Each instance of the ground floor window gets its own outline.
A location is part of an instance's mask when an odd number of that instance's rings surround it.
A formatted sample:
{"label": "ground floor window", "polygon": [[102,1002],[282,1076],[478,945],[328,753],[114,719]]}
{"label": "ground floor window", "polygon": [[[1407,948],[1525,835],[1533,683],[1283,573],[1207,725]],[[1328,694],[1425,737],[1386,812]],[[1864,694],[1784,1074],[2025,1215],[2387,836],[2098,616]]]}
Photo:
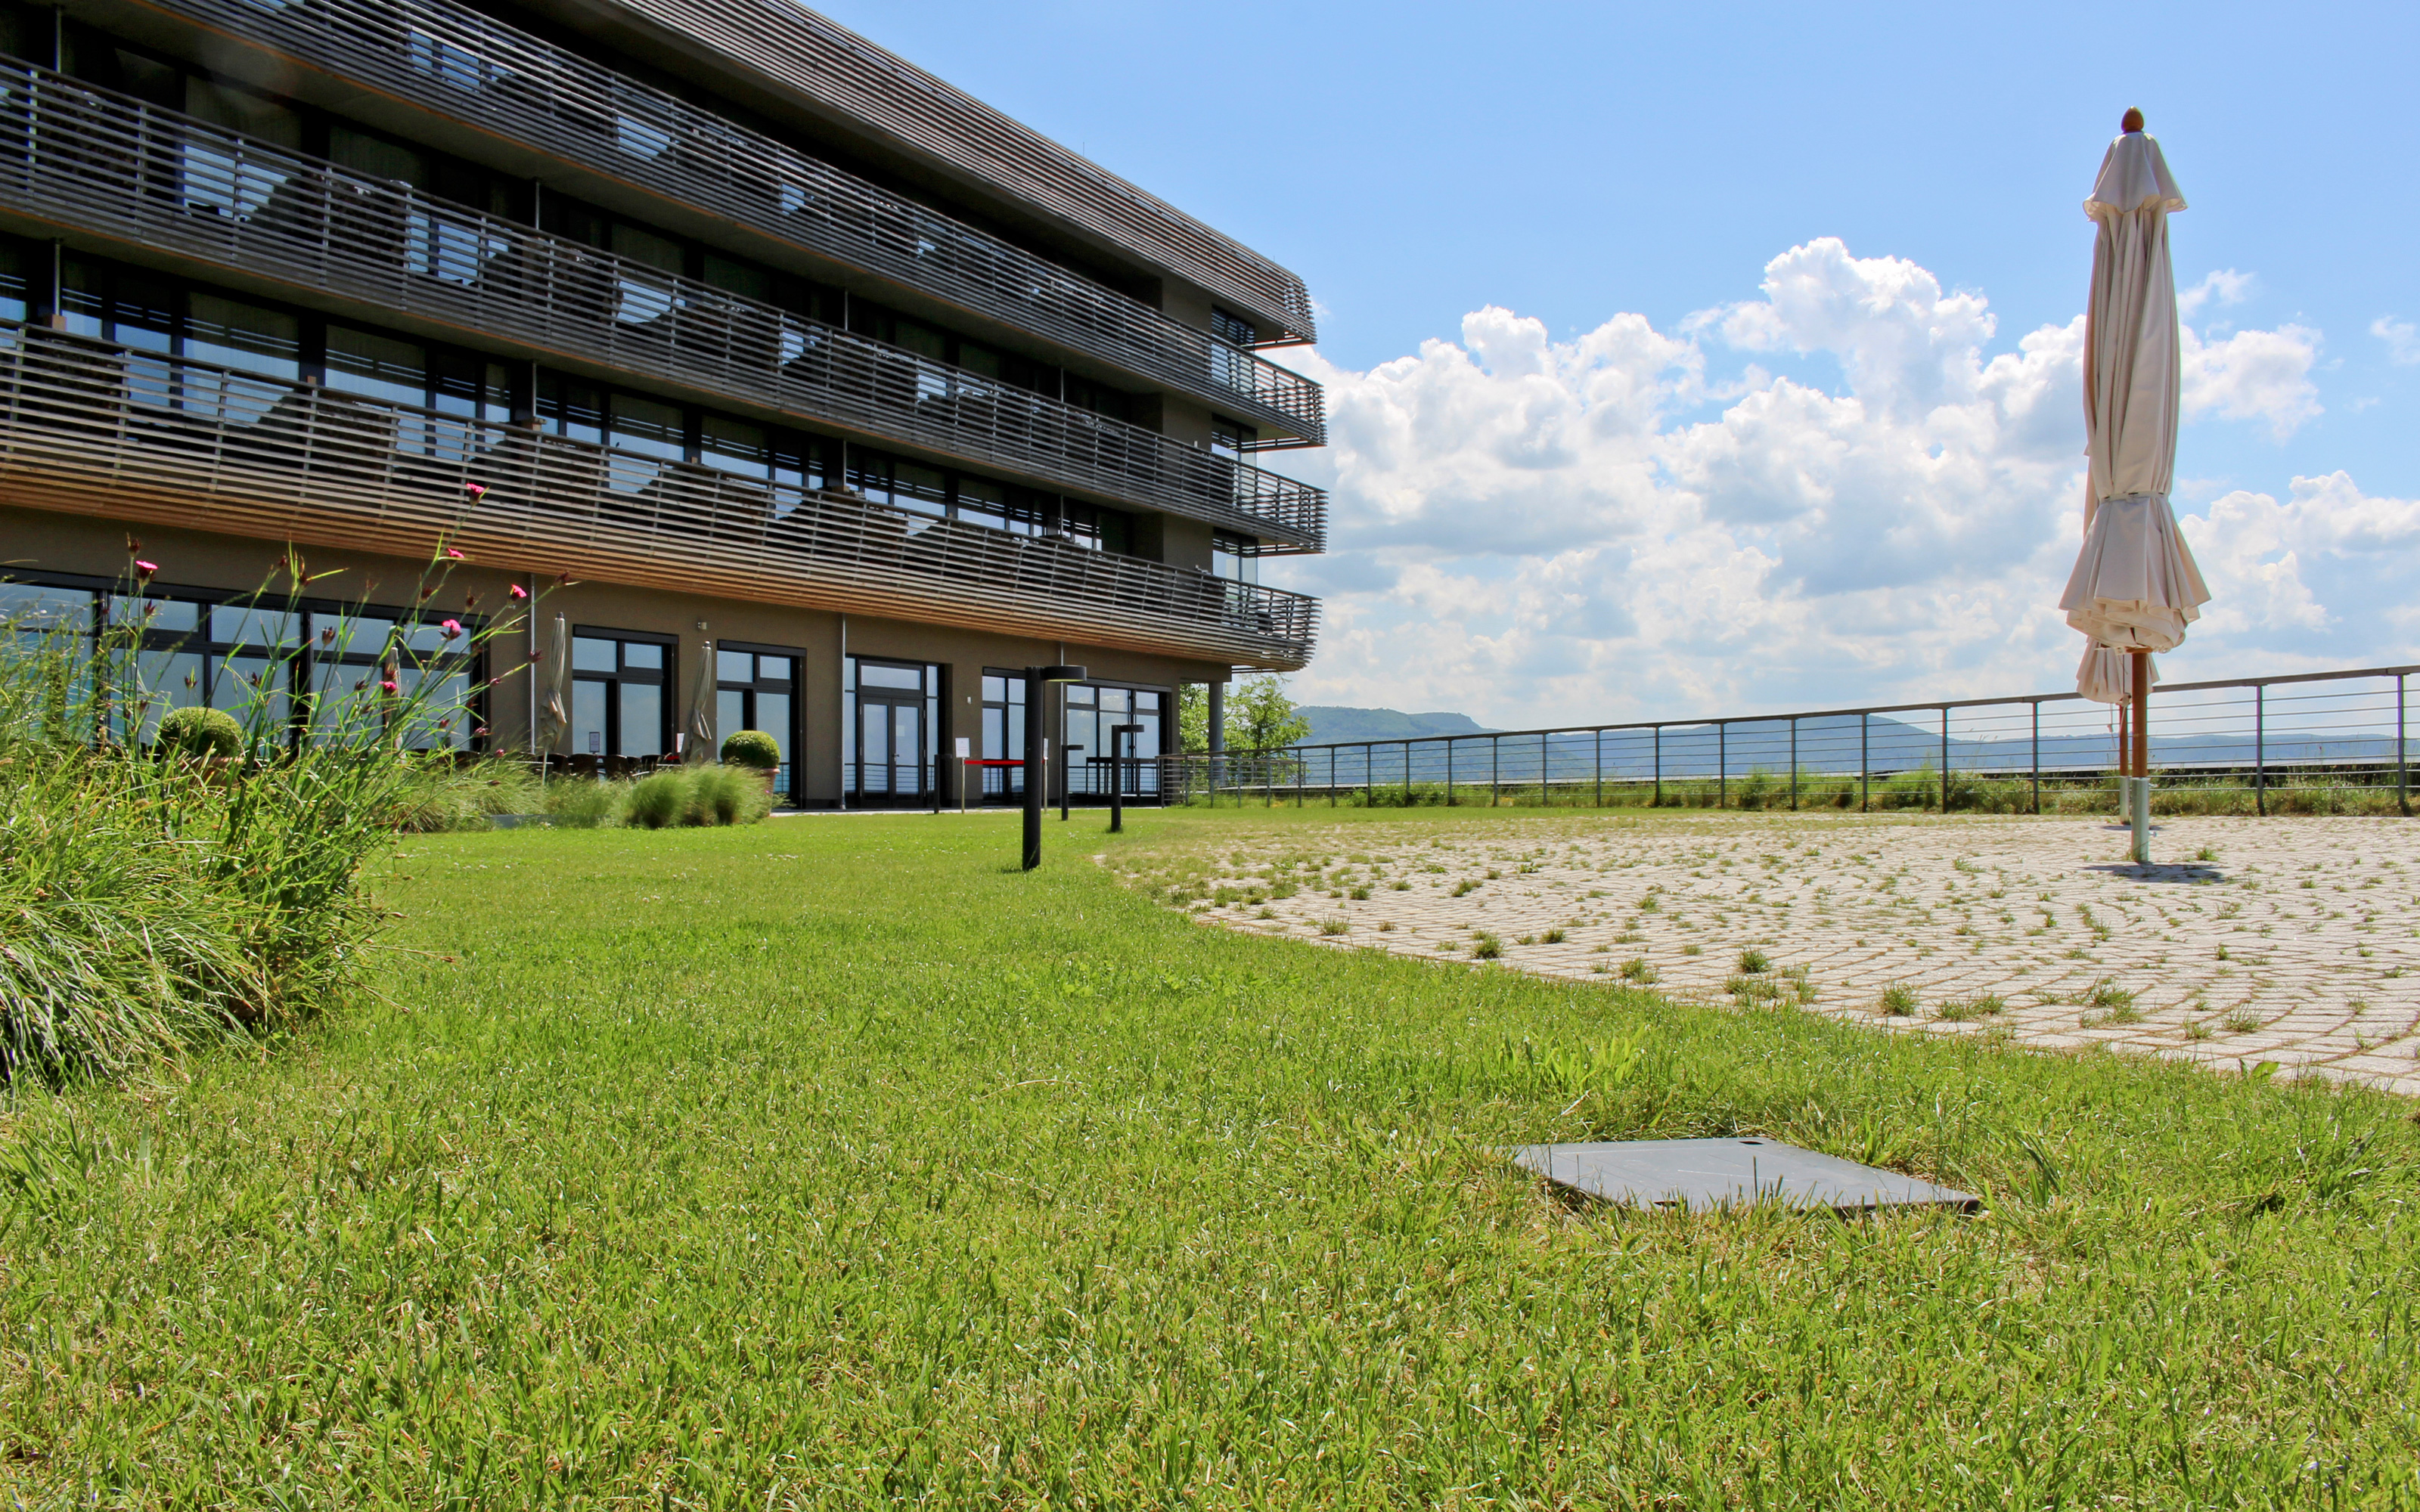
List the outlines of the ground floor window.
{"label": "ground floor window", "polygon": [[[1001,669],[985,669],[982,680],[980,756],[986,761],[1021,761],[1024,754],[1026,686],[1021,672]],[[987,766],[981,769],[980,795],[985,801],[1019,799],[1023,792],[1023,771],[1016,767]]]}
{"label": "ground floor window", "polygon": [[852,805],[914,804],[929,801],[935,793],[942,670],[938,664],[854,656],[844,658],[843,786]]}
{"label": "ground floor window", "polygon": [[672,638],[576,625],[572,647],[571,753],[575,754],[655,758],[671,748],[672,689],[675,649]]}
{"label": "ground floor window", "polygon": [[[1140,760],[1127,772],[1125,791],[1129,795],[1156,795],[1158,787],[1156,759],[1159,754],[1166,690],[1103,684],[1073,684],[1065,687],[1064,737],[1074,758],[1070,770],[1069,793],[1106,798],[1110,792],[1110,757],[1130,753]],[[1111,733],[1114,726],[1135,723],[1144,727],[1122,742]]]}
{"label": "ground floor window", "polygon": [[774,793],[788,797],[794,791],[793,755],[799,736],[797,722],[799,653],[723,641],[716,649],[717,709],[716,733],[722,740],[740,731],[758,731],[772,736],[781,748],[781,762],[774,779]]}
{"label": "ground floor window", "polygon": [[124,637],[126,688],[113,690],[111,738],[141,744],[152,739],[161,719],[174,709],[203,704],[228,712],[268,746],[288,747],[307,734],[320,738],[363,720],[391,718],[386,682],[407,696],[421,695],[410,728],[396,732],[408,749],[470,749],[480,725],[477,668],[470,649],[475,625],[458,622],[456,628],[410,611],[210,594],[155,584],[131,594],[65,582],[0,582],[0,619],[20,644],[64,634],[91,656],[95,637],[105,631]]}

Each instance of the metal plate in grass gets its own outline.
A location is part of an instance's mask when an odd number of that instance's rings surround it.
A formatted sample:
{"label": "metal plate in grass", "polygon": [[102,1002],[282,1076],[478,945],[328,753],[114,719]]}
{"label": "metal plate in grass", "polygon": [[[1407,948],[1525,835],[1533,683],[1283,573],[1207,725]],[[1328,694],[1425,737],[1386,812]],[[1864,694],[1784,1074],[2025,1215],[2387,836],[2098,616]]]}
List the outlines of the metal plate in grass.
{"label": "metal plate in grass", "polygon": [[1578,1143],[1523,1147],[1512,1152],[1517,1165],[1572,1191],[1618,1205],[1633,1207],[1683,1207],[1694,1212],[1761,1202],[1848,1211],[1894,1207],[1947,1207],[1962,1212],[1980,1211],[1982,1201],[1974,1196],[1910,1177],[1769,1140],[1748,1138]]}

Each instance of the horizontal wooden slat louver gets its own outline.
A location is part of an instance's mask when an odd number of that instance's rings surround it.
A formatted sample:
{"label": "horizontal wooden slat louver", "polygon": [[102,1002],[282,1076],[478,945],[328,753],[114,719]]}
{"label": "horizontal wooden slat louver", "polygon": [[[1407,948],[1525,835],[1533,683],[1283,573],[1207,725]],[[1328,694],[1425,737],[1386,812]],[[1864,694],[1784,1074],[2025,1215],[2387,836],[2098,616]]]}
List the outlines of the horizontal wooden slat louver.
{"label": "horizontal wooden slat louver", "polygon": [[217,35],[213,44],[262,49],[284,69],[307,69],[444,117],[738,226],[962,307],[1197,396],[1249,422],[1320,444],[1323,404],[1318,385],[1056,264],[786,146],[449,0],[128,0]]}
{"label": "horizontal wooden slat louver", "polygon": [[906,444],[1115,502],[1146,505],[1306,550],[1323,546],[1326,501],[1320,490],[1160,435],[520,225],[377,181],[39,69],[0,65],[13,108],[0,115],[0,186],[14,215],[55,227],[79,229],[446,325],[467,340],[499,337],[538,351],[863,436]]}
{"label": "horizontal wooden slat louver", "polygon": [[0,501],[45,510],[421,559],[449,542],[482,563],[596,581],[871,615],[1269,669],[1297,669],[1311,656],[1319,611],[1315,599],[1072,545],[903,513],[840,493],[789,489],[690,464],[661,461],[506,425],[391,405],[9,322],[0,324]]}

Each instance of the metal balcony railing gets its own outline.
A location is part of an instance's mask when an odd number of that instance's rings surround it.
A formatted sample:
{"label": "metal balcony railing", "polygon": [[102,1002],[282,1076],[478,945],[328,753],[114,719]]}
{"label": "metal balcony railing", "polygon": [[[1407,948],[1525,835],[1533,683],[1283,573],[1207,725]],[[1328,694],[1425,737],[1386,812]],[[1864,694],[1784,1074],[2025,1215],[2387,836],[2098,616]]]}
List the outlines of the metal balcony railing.
{"label": "metal balcony railing", "polygon": [[451,0],[154,0],[158,8],[241,43],[517,143],[525,148],[615,181],[647,199],[668,198],[763,236],[906,286],[1158,381],[1302,444],[1325,444],[1319,386],[1047,260],[651,86],[647,86]]}
{"label": "metal balcony railing", "polygon": [[407,406],[380,403],[224,366],[141,352],[16,322],[0,322],[0,500],[22,506],[331,548],[425,558],[443,540],[485,563],[593,580],[886,617],[1269,668],[1299,668],[1312,649],[1319,605],[1306,597],[1047,539],[911,515],[866,501]]}
{"label": "metal balcony railing", "polygon": [[1032,480],[1153,506],[1310,550],[1322,544],[1325,506],[1319,490],[1123,423],[518,224],[380,182],[27,65],[0,65],[10,108],[0,116],[0,189],[21,215],[168,250],[211,265],[442,322],[471,341],[489,335],[661,382],[996,467]]}
{"label": "metal balcony railing", "polygon": [[[1879,811],[1916,810],[2019,813],[2106,811],[2123,755],[2117,710],[2066,691],[1885,706],[1419,737],[1163,758],[1168,791],[1187,795],[1409,805],[1522,804]],[[2420,666],[2403,665],[2154,687],[2149,722],[2155,812],[2412,813],[2411,691]]]}

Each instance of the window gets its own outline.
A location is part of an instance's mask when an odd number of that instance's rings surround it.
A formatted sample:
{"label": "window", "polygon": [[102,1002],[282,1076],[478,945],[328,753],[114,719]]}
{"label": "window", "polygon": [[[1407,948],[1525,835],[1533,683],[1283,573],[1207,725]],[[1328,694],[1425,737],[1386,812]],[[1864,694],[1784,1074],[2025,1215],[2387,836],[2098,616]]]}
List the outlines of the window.
{"label": "window", "polygon": [[[396,697],[416,701],[411,724],[400,732],[405,748],[413,749],[469,748],[478,719],[468,635],[449,635],[439,622],[377,610],[342,609],[312,612],[306,617],[311,729],[317,736],[388,718],[384,682],[395,682]],[[251,617],[227,621],[231,626],[248,625],[263,633],[286,633],[283,615],[244,613]]]}
{"label": "window", "polygon": [[23,320],[29,316],[30,279],[36,254],[31,246],[14,238],[0,237],[0,319]]}
{"label": "window", "polygon": [[[1069,792],[1106,798],[1110,791],[1109,759],[1129,750],[1140,759],[1158,756],[1164,691],[1098,684],[1076,684],[1065,687],[1064,737],[1073,756]],[[1156,766],[1146,764],[1128,769],[1125,790],[1129,795],[1158,792]],[[1131,722],[1145,727],[1129,737],[1132,747],[1117,746],[1112,727]]]}
{"label": "window", "polygon": [[717,704],[717,733],[721,739],[745,729],[771,734],[781,748],[782,759],[774,779],[774,792],[786,796],[793,792],[792,753],[797,736],[796,720],[799,658],[797,654],[724,643],[716,648]]}
{"label": "window", "polygon": [[[1021,671],[986,668],[982,678],[982,736],[978,753],[986,761],[1022,761],[1024,754],[1026,685]],[[983,767],[980,792],[985,799],[1016,797],[1023,793],[1023,771],[1016,767]]]}
{"label": "window", "polygon": [[1069,501],[1063,506],[1063,531],[1070,541],[1080,548],[1128,554],[1132,553],[1132,517],[1121,511]]}
{"label": "window", "polygon": [[844,659],[843,783],[853,803],[921,802],[933,793],[939,736],[941,670],[939,665],[853,656]]}
{"label": "window", "polygon": [[1259,542],[1224,532],[1216,532],[1213,536],[1213,575],[1218,578],[1237,582],[1257,583]]}
{"label": "window", "polygon": [[1250,347],[1258,342],[1256,325],[1251,320],[1214,305],[1211,315],[1211,333],[1219,340],[1239,347]]}
{"label": "window", "polygon": [[1210,449],[1216,454],[1233,460],[1239,460],[1243,453],[1256,449],[1258,441],[1258,433],[1255,427],[1214,414],[1210,424]]}
{"label": "window", "polygon": [[[511,419],[511,378],[504,364],[446,348],[434,348],[387,334],[332,323],[327,327],[324,350],[326,383],[332,389],[396,404],[438,410],[441,414],[501,424]],[[409,454],[458,457],[471,455],[481,441],[473,427],[421,417],[403,417],[398,424],[397,446]]]}
{"label": "window", "polygon": [[635,639],[636,633],[575,626],[572,649],[571,750],[573,754],[628,757],[661,756],[669,748],[674,646],[670,638]]}

